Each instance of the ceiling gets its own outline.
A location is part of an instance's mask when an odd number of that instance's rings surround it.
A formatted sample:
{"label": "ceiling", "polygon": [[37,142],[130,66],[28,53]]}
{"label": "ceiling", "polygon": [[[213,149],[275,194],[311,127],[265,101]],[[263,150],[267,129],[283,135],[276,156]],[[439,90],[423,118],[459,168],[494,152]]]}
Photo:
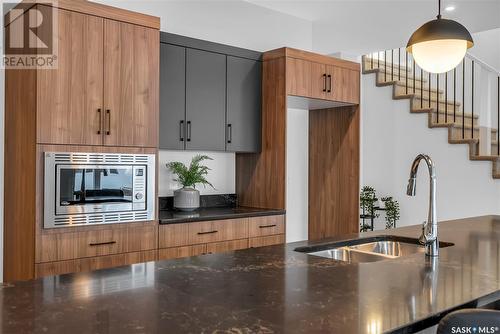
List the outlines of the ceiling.
{"label": "ceiling", "polygon": [[[313,22],[313,50],[324,53],[343,52],[361,53],[386,48],[394,48],[405,45],[407,40],[413,31],[426,21],[434,19],[437,13],[437,1],[432,0],[349,0],[245,0],[250,3]],[[500,28],[500,0],[443,0],[443,8],[452,4],[456,9],[451,12],[443,11],[443,17],[454,19],[462,23],[473,33],[491,29]]]}

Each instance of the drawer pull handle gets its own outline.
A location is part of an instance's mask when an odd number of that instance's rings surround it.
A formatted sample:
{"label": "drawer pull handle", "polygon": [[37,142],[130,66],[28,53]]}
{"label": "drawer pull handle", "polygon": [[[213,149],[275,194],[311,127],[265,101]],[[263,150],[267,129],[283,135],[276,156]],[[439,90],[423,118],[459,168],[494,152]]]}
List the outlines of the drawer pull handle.
{"label": "drawer pull handle", "polygon": [[108,242],[92,243],[89,244],[89,246],[93,246],[108,245],[114,244],[118,243],[115,241],[108,241]]}
{"label": "drawer pull handle", "polygon": [[204,232],[199,232],[196,234],[200,235],[213,234],[219,232],[216,230],[212,231]]}
{"label": "drawer pull handle", "polygon": [[270,228],[278,226],[275,224],[271,224],[273,225],[262,225],[258,227],[260,228]]}

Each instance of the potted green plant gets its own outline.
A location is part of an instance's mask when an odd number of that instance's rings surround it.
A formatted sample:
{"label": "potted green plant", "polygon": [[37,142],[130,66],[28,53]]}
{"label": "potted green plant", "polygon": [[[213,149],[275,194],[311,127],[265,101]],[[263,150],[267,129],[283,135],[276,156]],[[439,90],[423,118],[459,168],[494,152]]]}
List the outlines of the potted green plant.
{"label": "potted green plant", "polygon": [[362,220],[360,223],[360,232],[365,232],[371,229],[371,226],[364,223],[366,218],[371,220],[378,217],[375,211],[375,203],[379,201],[376,197],[376,192],[374,188],[370,186],[364,186],[361,191],[360,196],[360,207],[362,210],[362,214],[361,216]]}
{"label": "potted green plant", "polygon": [[182,211],[193,211],[199,208],[200,204],[200,194],[196,187],[197,184],[201,184],[206,187],[208,185],[215,189],[211,183],[206,178],[210,170],[211,169],[201,163],[206,160],[214,160],[207,155],[196,155],[192,160],[189,166],[187,166],[180,162],[171,162],[166,165],[171,172],[176,175],[175,181],[181,184],[183,188],[174,191],[174,207]]}
{"label": "potted green plant", "polygon": [[385,214],[386,225],[386,229],[396,228],[396,223],[400,218],[400,210],[398,201],[395,200],[391,197],[382,197],[384,198],[380,198],[385,205],[386,215]]}

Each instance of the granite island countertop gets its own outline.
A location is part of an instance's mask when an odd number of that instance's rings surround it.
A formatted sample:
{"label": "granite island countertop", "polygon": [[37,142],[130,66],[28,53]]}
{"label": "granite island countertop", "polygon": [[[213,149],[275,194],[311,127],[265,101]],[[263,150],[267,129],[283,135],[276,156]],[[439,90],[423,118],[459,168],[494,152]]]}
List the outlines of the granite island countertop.
{"label": "granite island countertop", "polygon": [[[302,242],[166,261],[152,262],[86,273],[64,275],[5,285],[0,289],[1,333],[255,333],[356,333],[411,332],[433,324],[450,311],[464,306],[471,307],[500,300],[500,216],[486,216],[438,223],[441,241],[454,243],[453,247],[441,248],[440,257],[433,267],[423,253],[371,263],[351,264],[294,252],[295,247],[318,244]],[[417,238],[420,232],[420,225],[383,232],[366,232],[363,236],[386,234]]]}

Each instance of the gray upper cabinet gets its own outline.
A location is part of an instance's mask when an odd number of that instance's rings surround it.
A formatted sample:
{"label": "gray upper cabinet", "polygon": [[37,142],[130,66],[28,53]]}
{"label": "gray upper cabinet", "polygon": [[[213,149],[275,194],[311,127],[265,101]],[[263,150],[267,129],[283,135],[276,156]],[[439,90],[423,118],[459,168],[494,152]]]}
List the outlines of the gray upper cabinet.
{"label": "gray upper cabinet", "polygon": [[227,56],[227,85],[226,150],[236,152],[256,152],[260,151],[261,137],[261,62],[259,61],[236,57],[231,56]]}
{"label": "gray upper cabinet", "polygon": [[186,48],[182,47],[161,43],[160,48],[160,112],[159,147],[163,149],[170,149],[177,150],[185,148],[186,136],[185,106],[186,82],[185,70]]}
{"label": "gray upper cabinet", "polygon": [[186,60],[186,149],[195,150],[225,150],[225,132],[226,66],[226,56],[221,54],[198,50],[191,49],[187,49]]}
{"label": "gray upper cabinet", "polygon": [[160,122],[159,127],[160,149],[244,152],[259,152],[261,144],[261,53],[253,51],[162,32],[160,36],[161,47],[160,78]]}

